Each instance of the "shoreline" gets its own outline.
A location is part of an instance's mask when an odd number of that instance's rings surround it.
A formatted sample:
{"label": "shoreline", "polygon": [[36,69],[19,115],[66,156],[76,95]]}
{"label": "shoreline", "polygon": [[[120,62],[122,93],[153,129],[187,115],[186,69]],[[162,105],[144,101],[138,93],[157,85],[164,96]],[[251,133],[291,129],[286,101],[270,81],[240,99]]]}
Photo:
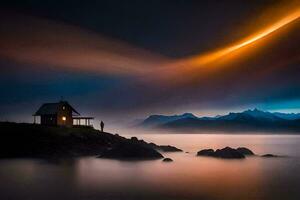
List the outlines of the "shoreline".
{"label": "shoreline", "polygon": [[128,139],[117,134],[113,134],[105,132],[101,132],[91,127],[72,127],[72,128],[57,126],[46,126],[35,124],[8,122],[0,122],[1,137],[0,144],[0,158],[43,158],[47,159],[58,158],[74,158],[84,156],[91,156],[118,159],[135,159],[139,160],[158,159],[164,158],[160,151],[180,151],[176,147],[165,145],[157,145],[153,143],[148,143],[135,137]]}

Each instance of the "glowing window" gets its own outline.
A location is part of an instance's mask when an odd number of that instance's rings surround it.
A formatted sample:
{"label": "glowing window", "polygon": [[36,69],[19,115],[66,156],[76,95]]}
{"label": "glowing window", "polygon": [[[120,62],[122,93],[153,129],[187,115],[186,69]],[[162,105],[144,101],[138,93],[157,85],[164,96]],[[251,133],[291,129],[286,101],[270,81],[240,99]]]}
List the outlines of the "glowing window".
{"label": "glowing window", "polygon": [[66,117],[64,115],[62,118],[63,121],[66,121]]}
{"label": "glowing window", "polygon": [[65,106],[61,107],[64,109],[62,110],[65,110]]}

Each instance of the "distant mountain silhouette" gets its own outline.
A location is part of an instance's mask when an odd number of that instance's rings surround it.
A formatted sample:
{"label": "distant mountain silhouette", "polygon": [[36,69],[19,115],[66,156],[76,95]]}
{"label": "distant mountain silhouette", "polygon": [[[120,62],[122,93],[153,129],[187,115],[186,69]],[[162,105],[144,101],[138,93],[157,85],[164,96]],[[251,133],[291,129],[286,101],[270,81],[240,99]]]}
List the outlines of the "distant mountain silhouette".
{"label": "distant mountain silhouette", "polygon": [[168,116],[158,115],[153,115],[149,117],[140,124],[140,126],[150,128],[157,128],[181,130],[183,129],[194,130],[212,130],[235,131],[255,131],[259,130],[264,131],[291,131],[300,132],[300,114],[296,114],[292,113],[291,114],[279,113],[278,112],[274,113],[263,111],[256,109],[235,113],[230,113],[226,115],[213,117],[203,117],[199,118],[190,113],[188,113],[181,115]]}
{"label": "distant mountain silhouette", "polygon": [[221,120],[243,120],[241,119],[258,120],[275,121],[281,120],[284,118],[281,118],[269,112],[262,111],[255,108],[256,109],[250,110],[250,109],[240,113],[229,113],[228,115],[222,116],[217,119]]}
{"label": "distant mountain silhouette", "polygon": [[288,114],[284,113],[276,112],[272,114],[276,115],[278,117],[288,120],[295,120],[300,119],[300,113],[290,113]]}
{"label": "distant mountain silhouette", "polygon": [[141,123],[140,122],[140,126],[145,127],[153,127],[164,124],[170,122],[175,121],[180,119],[191,118],[196,118],[197,120],[197,117],[190,113],[185,113],[181,115],[164,116],[166,115],[152,115],[150,116]]}

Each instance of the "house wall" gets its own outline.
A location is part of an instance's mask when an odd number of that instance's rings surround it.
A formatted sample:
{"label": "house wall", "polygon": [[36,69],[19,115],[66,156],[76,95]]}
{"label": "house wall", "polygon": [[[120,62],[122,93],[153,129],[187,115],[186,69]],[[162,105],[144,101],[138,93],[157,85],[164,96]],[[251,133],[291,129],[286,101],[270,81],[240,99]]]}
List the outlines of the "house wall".
{"label": "house wall", "polygon": [[[73,124],[72,112],[72,108],[66,104],[61,104],[59,107],[59,109],[57,115],[57,125],[68,126],[72,126]],[[64,119],[65,117],[65,121]]]}
{"label": "house wall", "polygon": [[57,125],[57,119],[56,115],[41,115],[41,124],[44,125]]}

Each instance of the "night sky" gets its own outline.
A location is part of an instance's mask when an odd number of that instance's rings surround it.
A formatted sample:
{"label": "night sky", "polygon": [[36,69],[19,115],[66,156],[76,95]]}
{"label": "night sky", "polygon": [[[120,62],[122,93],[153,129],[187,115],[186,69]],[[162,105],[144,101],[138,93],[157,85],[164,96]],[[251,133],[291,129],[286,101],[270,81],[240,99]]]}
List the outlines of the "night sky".
{"label": "night sky", "polygon": [[102,1],[46,1],[32,0],[14,1],[1,2],[0,43],[0,61],[1,69],[0,90],[0,120],[30,121],[32,113],[44,102],[57,102],[62,97],[76,107],[79,112],[101,119],[116,121],[129,121],[152,114],[171,114],[189,112],[201,115],[210,115],[256,107],[265,110],[291,112],[300,112],[300,2],[292,0],[280,1],[276,0],[220,1],[215,0],[203,1],[181,0],[118,1],[114,0]]}

